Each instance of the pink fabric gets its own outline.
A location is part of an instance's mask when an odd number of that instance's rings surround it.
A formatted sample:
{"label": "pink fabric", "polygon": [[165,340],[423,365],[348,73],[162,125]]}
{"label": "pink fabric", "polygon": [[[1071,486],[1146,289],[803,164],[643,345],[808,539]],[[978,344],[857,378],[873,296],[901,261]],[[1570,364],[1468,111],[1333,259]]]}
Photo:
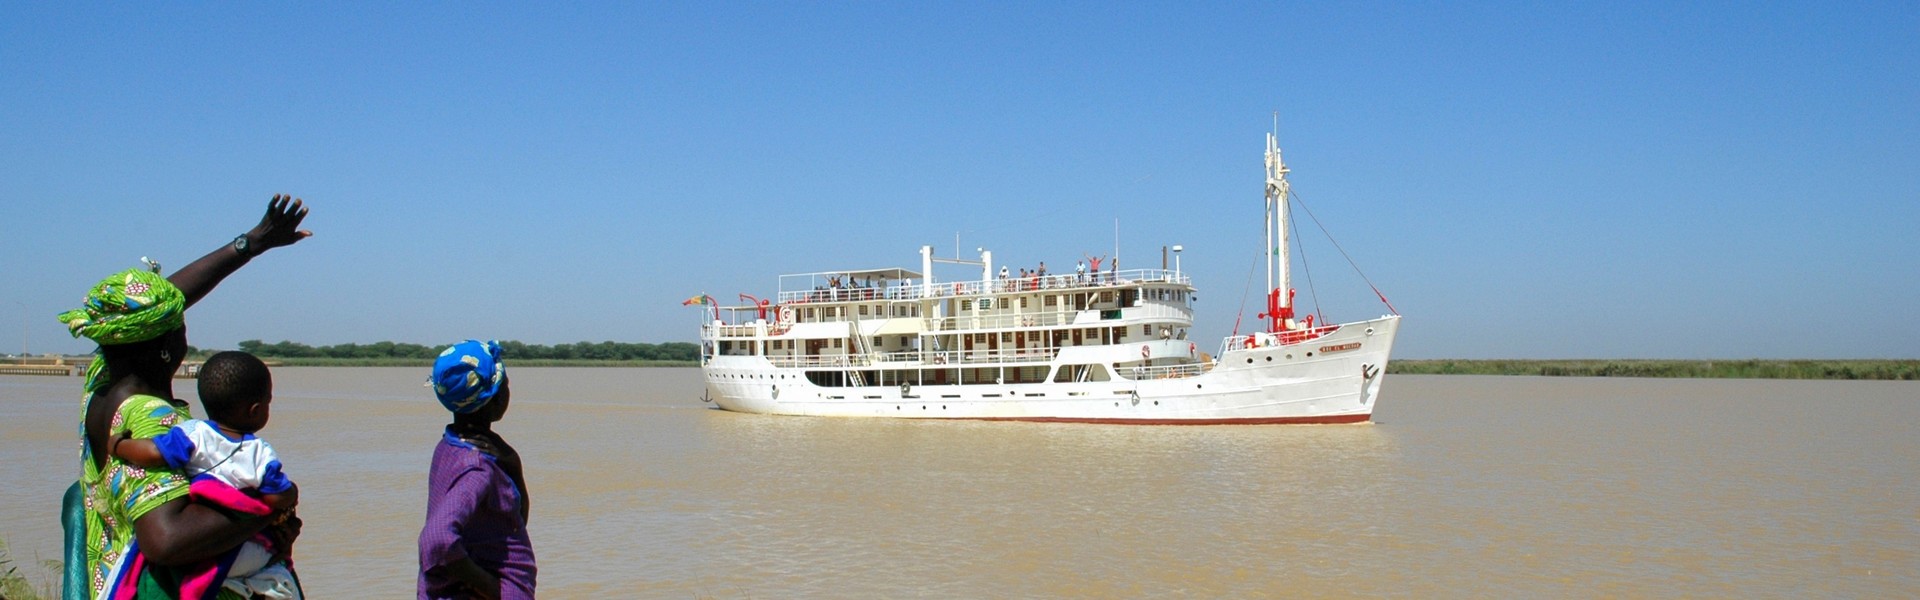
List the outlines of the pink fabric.
{"label": "pink fabric", "polygon": [[271,512],[271,508],[259,499],[249,495],[221,481],[210,478],[200,478],[190,483],[190,492],[193,497],[211,504],[257,516],[265,515]]}
{"label": "pink fabric", "polygon": [[[190,484],[190,495],[197,500],[256,516],[262,516],[270,513],[272,509],[259,499],[249,495],[221,481],[208,477],[200,477]],[[236,551],[228,551],[217,558],[198,563],[187,568],[188,572],[181,584],[180,597],[184,599],[212,600],[216,597],[225,578],[227,569],[236,555]]]}
{"label": "pink fabric", "polygon": [[121,571],[121,577],[114,590],[113,600],[132,600],[137,593],[139,576],[144,567],[144,555],[137,552],[137,547],[129,547],[134,554],[126,558],[128,564]]}

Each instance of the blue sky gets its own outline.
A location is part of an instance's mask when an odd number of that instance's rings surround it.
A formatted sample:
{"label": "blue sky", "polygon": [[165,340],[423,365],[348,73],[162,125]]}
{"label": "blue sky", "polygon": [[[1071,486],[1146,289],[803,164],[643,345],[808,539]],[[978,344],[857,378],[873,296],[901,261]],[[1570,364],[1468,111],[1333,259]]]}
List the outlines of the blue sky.
{"label": "blue sky", "polygon": [[[1066,270],[1084,253],[1112,253],[1117,223],[1124,267],[1158,266],[1161,245],[1184,245],[1183,266],[1201,288],[1195,334],[1210,340],[1253,324],[1259,301],[1261,151],[1275,114],[1297,192],[1405,317],[1399,357],[1920,358],[1920,75],[1920,4],[1895,3],[619,3],[72,4],[0,2],[0,352],[87,352],[53,320],[99,278],[149,255],[175,269],[250,228],[273,192],[295,193],[311,203],[313,239],[254,261],[190,314],[192,343],[218,349],[245,341],[446,343],[473,336],[538,342],[695,340],[697,315],[678,301],[697,293],[771,295],[781,273],[918,265],[918,246],[990,248],[1002,263]],[[1344,322],[1386,312],[1309,221],[1302,224],[1313,287],[1298,279],[1301,302]]]}

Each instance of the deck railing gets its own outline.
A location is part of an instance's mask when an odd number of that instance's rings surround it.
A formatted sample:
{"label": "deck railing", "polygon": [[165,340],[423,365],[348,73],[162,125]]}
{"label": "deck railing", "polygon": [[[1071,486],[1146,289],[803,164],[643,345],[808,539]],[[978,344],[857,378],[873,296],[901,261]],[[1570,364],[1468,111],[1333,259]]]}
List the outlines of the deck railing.
{"label": "deck railing", "polygon": [[1182,273],[1163,269],[1135,269],[1100,273],[998,278],[984,281],[976,280],[910,284],[905,283],[870,287],[847,287],[804,290],[780,291],[776,301],[781,304],[820,302],[846,302],[875,300],[908,301],[934,297],[948,297],[1046,290],[1095,289],[1141,283],[1190,283],[1190,279]]}
{"label": "deck railing", "polygon": [[808,368],[812,367],[917,366],[951,366],[970,367],[1003,364],[1020,364],[1043,363],[1052,360],[1056,351],[1052,349],[1000,349],[1002,350],[908,351],[862,354],[814,356],[794,356],[770,355],[766,357],[774,366]]}
{"label": "deck railing", "polygon": [[1275,333],[1261,332],[1227,337],[1222,345],[1223,351],[1229,351],[1272,346],[1288,346],[1323,337],[1339,329],[1339,325],[1329,326]]}

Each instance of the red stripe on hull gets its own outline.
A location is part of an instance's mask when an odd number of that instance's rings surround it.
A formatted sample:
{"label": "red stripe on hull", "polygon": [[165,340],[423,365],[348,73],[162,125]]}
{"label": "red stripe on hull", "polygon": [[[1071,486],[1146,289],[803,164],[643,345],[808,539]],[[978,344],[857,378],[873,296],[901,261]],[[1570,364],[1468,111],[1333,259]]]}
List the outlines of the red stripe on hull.
{"label": "red stripe on hull", "polygon": [[1306,417],[1273,417],[1194,419],[1145,419],[1111,418],[1035,417],[1006,417],[952,418],[958,420],[1013,421],[1141,425],[1244,425],[1267,424],[1348,424],[1370,422],[1370,414],[1338,415]]}

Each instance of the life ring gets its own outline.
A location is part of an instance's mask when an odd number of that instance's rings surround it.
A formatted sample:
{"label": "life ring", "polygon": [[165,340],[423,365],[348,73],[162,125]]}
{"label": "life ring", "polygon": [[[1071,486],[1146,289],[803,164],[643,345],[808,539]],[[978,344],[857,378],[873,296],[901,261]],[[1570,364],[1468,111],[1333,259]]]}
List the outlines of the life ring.
{"label": "life ring", "polygon": [[1149,346],[1143,345],[1141,349],[1141,354],[1143,359],[1146,359],[1150,357],[1150,350]]}
{"label": "life ring", "polygon": [[793,322],[794,316],[794,310],[792,306],[788,305],[781,305],[777,312],[776,318],[778,323],[789,323]]}

